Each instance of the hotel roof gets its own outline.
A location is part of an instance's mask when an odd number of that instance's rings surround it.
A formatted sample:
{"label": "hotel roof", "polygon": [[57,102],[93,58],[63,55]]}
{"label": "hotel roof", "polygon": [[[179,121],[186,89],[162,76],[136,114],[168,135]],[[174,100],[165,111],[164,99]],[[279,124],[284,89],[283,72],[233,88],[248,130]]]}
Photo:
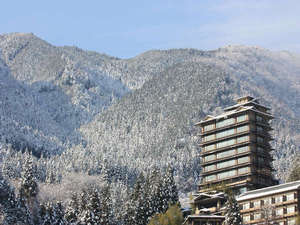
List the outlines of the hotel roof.
{"label": "hotel roof", "polygon": [[229,111],[227,111],[217,116],[207,115],[204,119],[194,125],[200,125],[200,124],[215,120],[217,120],[228,117],[229,116],[237,113],[242,112],[249,110],[259,113],[263,115],[265,115],[271,118],[273,118],[273,116],[271,114],[262,112],[257,110],[255,107],[256,106],[241,106],[233,110]]}
{"label": "hotel roof", "polygon": [[272,195],[279,193],[295,190],[300,188],[300,180],[298,181],[296,181],[282,184],[269,187],[255,190],[246,192],[240,195],[237,199],[237,201],[243,201],[251,199],[258,198],[265,196]]}

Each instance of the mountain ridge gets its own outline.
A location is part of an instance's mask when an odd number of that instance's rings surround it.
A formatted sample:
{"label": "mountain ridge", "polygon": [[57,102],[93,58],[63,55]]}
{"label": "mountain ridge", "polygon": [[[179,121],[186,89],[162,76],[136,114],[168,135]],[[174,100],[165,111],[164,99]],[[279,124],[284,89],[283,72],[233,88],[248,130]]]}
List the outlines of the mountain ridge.
{"label": "mountain ridge", "polygon": [[[239,46],[228,46],[210,51],[191,49],[151,50],[129,59],[122,59],[70,46],[56,47],[31,34],[8,34],[0,36],[0,76],[2,80],[2,90],[11,85],[10,91],[2,93],[3,98],[0,114],[2,123],[7,125],[0,129],[3,142],[15,142],[16,147],[29,147],[39,152],[60,153],[75,148],[81,148],[98,158],[110,160],[112,165],[120,165],[134,170],[143,171],[152,166],[165,167],[172,163],[177,172],[177,179],[183,191],[194,188],[201,173],[197,132],[193,124],[208,114],[217,114],[224,107],[234,103],[234,99],[242,95],[250,95],[260,98],[263,104],[270,106],[276,118],[273,122],[275,142],[273,143],[275,160],[274,165],[278,172],[277,176],[284,181],[292,158],[299,153],[300,139],[300,123],[297,117],[300,113],[300,56],[292,53],[276,52],[257,47]],[[4,103],[15,102],[9,109]],[[11,129],[7,120],[16,124]],[[134,163],[131,158],[136,158]]]}

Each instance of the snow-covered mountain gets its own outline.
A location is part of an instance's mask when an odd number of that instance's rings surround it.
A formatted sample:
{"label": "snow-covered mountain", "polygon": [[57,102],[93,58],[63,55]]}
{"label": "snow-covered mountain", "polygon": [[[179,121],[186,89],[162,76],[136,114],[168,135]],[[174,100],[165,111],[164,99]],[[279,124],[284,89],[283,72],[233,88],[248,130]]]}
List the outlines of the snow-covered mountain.
{"label": "snow-covered mountain", "polygon": [[274,52],[257,47],[237,46],[228,46],[212,51],[203,51],[192,49],[175,49],[162,51],[158,50],[149,51],[130,59],[121,59],[94,52],[84,51],[75,47],[55,47],[31,34],[14,33],[0,36],[1,59],[0,64],[0,99],[1,103],[0,114],[0,133],[3,141],[14,143],[17,146],[28,146],[37,152],[44,151],[53,152],[66,150],[73,146],[82,148],[99,158],[130,170],[146,170],[151,166],[165,167],[171,163],[177,170],[177,178],[181,180],[181,189],[190,189],[197,181],[200,171],[197,131],[193,124],[201,119],[206,115],[220,112],[221,108],[234,103],[233,99],[248,94],[260,98],[262,103],[271,107],[276,118],[273,122],[274,134],[275,160],[274,165],[278,170],[278,174],[283,180],[293,156],[299,152],[300,140],[300,125],[299,121],[300,109],[300,56],[287,52]]}
{"label": "snow-covered mountain", "polygon": [[[9,108],[3,104],[2,107],[6,112],[0,115],[5,118],[12,114],[14,115],[14,120],[21,129],[12,129],[12,132],[2,131],[15,139],[10,141],[23,146],[26,145],[51,151],[61,150],[73,144],[77,144],[84,142],[76,130],[82,125],[89,121],[106,107],[110,105],[112,101],[121,97],[130,90],[118,78],[111,76],[104,68],[112,59],[110,57],[90,52],[85,52],[75,47],[55,47],[38,38],[31,34],[14,33],[0,36],[0,45],[2,65],[3,70],[1,78],[3,81],[3,85],[14,85],[14,87],[3,87],[2,91],[9,89],[12,93],[6,91],[1,96],[13,105]],[[37,132],[36,139],[27,136]],[[45,137],[50,144],[46,147],[44,144]],[[15,132],[19,135],[10,135]]]}

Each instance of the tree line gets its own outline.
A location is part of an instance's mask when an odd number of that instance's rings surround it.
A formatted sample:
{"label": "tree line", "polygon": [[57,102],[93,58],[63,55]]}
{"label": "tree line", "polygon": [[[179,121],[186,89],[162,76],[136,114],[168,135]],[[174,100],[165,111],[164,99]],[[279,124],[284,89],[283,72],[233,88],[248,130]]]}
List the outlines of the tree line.
{"label": "tree line", "polygon": [[[24,154],[25,158],[21,173],[21,178],[17,185],[12,185],[6,176],[0,173],[0,224],[7,225],[15,224],[30,225],[72,225],[76,224],[81,225],[103,224],[108,225],[131,225],[135,224],[140,225],[144,225],[148,223],[153,216],[167,211],[169,206],[178,204],[178,193],[173,174],[173,170],[170,166],[163,174],[159,169],[154,169],[151,173],[147,174],[140,173],[133,187],[126,187],[127,197],[120,195],[120,199],[112,198],[112,183],[107,176],[102,177],[103,181],[103,185],[91,184],[87,184],[79,190],[71,193],[71,198],[66,201],[59,201],[55,200],[41,201],[39,194],[39,183],[36,178],[35,173],[35,167],[31,154]],[[116,209],[115,205],[121,205],[122,210]]]}

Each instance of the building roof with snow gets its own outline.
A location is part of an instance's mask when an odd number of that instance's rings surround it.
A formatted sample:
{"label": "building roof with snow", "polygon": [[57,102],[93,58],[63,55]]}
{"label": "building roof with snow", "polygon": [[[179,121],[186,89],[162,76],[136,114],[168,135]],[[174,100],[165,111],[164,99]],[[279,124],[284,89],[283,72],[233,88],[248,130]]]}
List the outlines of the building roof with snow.
{"label": "building roof with snow", "polygon": [[300,189],[300,180],[298,181],[296,181],[282,184],[264,188],[259,189],[251,191],[246,192],[240,195],[237,199],[238,202],[245,201],[250,199],[254,199],[266,196],[277,194],[281,193],[295,190]]}
{"label": "building roof with snow", "polygon": [[202,120],[199,122],[195,124],[195,126],[198,125],[209,122],[215,120],[225,119],[237,113],[239,113],[250,110],[262,115],[266,116],[270,118],[272,118],[274,117],[270,114],[266,112],[263,112],[259,110],[257,110],[255,106],[241,106],[243,105],[239,106],[234,109],[229,111],[225,111],[225,112],[217,116],[215,116],[209,115],[204,118],[204,120]]}

